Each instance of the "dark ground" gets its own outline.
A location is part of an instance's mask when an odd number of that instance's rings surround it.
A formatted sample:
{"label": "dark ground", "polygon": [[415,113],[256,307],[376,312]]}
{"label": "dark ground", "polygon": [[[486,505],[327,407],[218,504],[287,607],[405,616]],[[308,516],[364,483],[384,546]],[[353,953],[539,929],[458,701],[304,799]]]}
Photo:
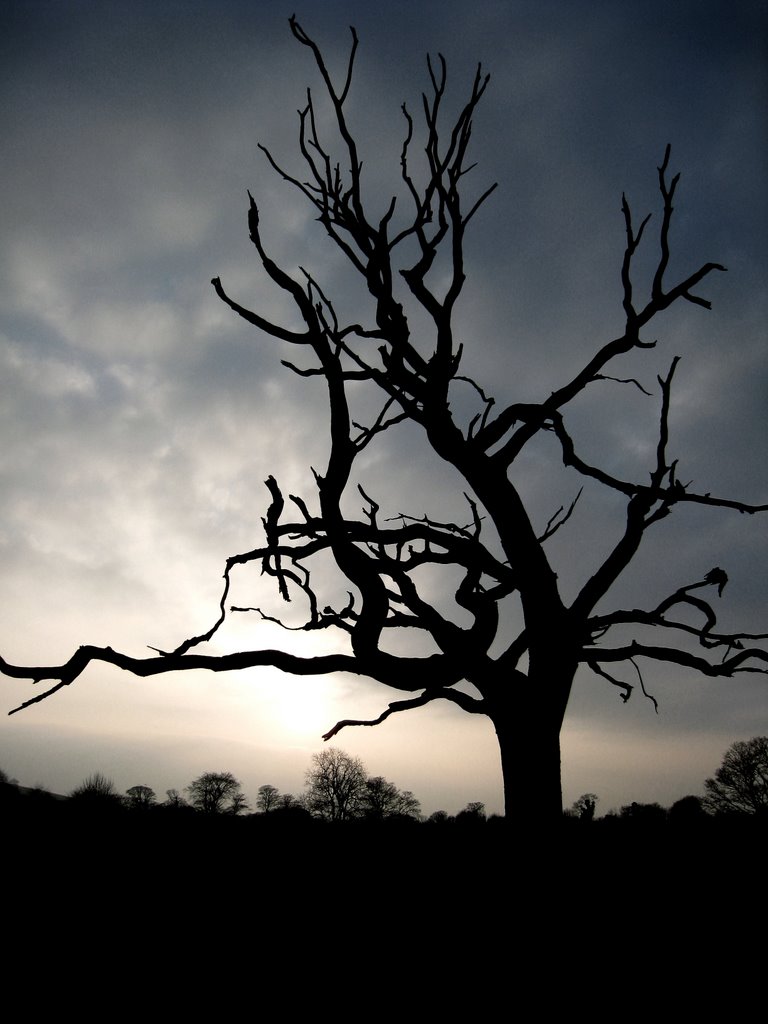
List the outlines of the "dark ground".
{"label": "dark ground", "polygon": [[[727,992],[731,1011],[763,973],[751,961],[764,961],[766,826],[756,819],[706,819],[686,824],[567,820],[546,836],[497,820],[465,826],[397,823],[331,825],[279,815],[207,818],[194,812],[128,811],[118,806],[76,808],[68,803],[24,801],[4,806],[4,918],[6,977],[59,977],[58,985],[77,977],[135,1000],[149,977],[165,1009],[235,1006],[246,992],[283,985],[287,998],[319,1007],[328,999],[345,1004],[354,990],[387,1002],[395,997],[436,1000],[454,1011],[452,992],[476,1016],[496,1015],[487,994],[514,986],[540,1001],[592,1006],[601,992],[640,987],[632,999],[690,1010],[690,999]],[[139,966],[141,981],[130,980]]]}

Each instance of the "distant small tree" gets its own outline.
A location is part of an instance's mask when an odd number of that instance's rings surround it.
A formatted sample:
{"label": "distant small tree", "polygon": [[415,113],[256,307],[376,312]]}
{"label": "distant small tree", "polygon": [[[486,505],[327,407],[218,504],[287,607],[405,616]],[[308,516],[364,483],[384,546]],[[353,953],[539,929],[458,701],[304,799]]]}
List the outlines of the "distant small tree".
{"label": "distant small tree", "polygon": [[768,737],[763,736],[744,741],[734,742],[724,756],[723,761],[714,778],[707,779],[705,783],[706,793],[705,804],[712,812],[739,812],[753,814],[768,814]]}
{"label": "distant small tree", "polygon": [[155,793],[150,787],[143,785],[139,785],[129,788],[126,792],[126,798],[128,806],[133,809],[146,809],[152,806],[156,803],[156,797]]}
{"label": "distant small tree", "polygon": [[413,818],[419,820],[421,819],[421,807],[420,802],[410,790],[400,791],[397,811],[395,813],[400,816]]}
{"label": "distant small tree", "polygon": [[279,790],[273,785],[266,784],[259,787],[256,806],[258,811],[265,814],[276,809],[280,804],[280,798]]}
{"label": "distant small tree", "polygon": [[231,799],[229,805],[226,809],[226,813],[236,816],[248,810],[250,806],[245,795],[241,792],[236,792]]}
{"label": "distant small tree", "polygon": [[365,817],[375,820],[394,817],[405,817],[420,818],[420,804],[411,791],[401,791],[392,783],[379,776],[366,779],[362,800],[361,812]]}
{"label": "distant small tree", "polygon": [[183,797],[177,789],[173,788],[166,790],[166,800],[163,804],[164,807],[172,808],[176,809],[188,806]]}
{"label": "distant small tree", "polygon": [[706,819],[707,815],[702,799],[694,795],[687,795],[674,802],[669,809],[668,816],[670,821],[678,824],[685,825]]}
{"label": "distant small tree", "polygon": [[97,771],[89,776],[70,793],[70,799],[83,800],[109,800],[118,801],[119,795],[113,781]]}
{"label": "distant small tree", "polygon": [[199,811],[206,814],[237,813],[245,807],[245,800],[241,791],[241,783],[229,772],[207,772],[195,779],[187,788],[191,805]]}
{"label": "distant small tree", "polygon": [[99,817],[106,815],[111,816],[122,811],[125,805],[112,780],[97,771],[85,779],[69,794],[69,799],[72,805],[87,816],[93,814]]}
{"label": "distant small tree", "polygon": [[644,803],[632,802],[631,804],[622,806],[620,812],[620,818],[644,825],[652,825],[659,824],[666,821],[667,815],[666,809],[656,802],[648,803]]}
{"label": "distant small tree", "polygon": [[306,772],[307,806],[313,815],[332,821],[348,820],[357,816],[364,802],[366,786],[366,775],[362,761],[336,748],[328,748],[312,756],[312,767]]}
{"label": "distant small tree", "polygon": [[469,803],[457,814],[456,819],[457,823],[465,824],[484,823],[486,820],[485,805],[481,802],[475,801]]}
{"label": "distant small tree", "polygon": [[571,816],[575,817],[582,821],[588,822],[593,821],[598,797],[592,793],[587,793],[581,795],[573,804],[570,811]]}

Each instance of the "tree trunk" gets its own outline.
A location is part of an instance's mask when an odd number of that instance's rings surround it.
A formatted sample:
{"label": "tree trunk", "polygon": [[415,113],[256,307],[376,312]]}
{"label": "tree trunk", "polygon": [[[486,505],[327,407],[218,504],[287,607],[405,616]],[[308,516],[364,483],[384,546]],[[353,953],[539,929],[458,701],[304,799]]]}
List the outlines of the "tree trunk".
{"label": "tree trunk", "polygon": [[493,722],[499,743],[504,789],[505,815],[509,821],[526,826],[551,825],[557,823],[562,815],[561,771],[559,726],[531,722],[516,715],[511,719]]}
{"label": "tree trunk", "polygon": [[499,743],[503,780],[506,818],[527,828],[556,826],[562,818],[560,732],[574,673],[566,673],[559,684],[547,685],[529,679],[525,694],[519,694],[517,699],[505,699],[490,715]]}

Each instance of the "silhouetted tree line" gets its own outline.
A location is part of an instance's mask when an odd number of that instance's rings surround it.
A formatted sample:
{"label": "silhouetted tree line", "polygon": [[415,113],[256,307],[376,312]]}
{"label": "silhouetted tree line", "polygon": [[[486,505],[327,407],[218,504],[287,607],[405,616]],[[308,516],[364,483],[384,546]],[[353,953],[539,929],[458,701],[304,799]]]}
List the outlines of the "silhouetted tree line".
{"label": "silhouetted tree line", "polygon": [[[368,776],[361,760],[332,747],[313,755],[302,794],[281,793],[273,784],[259,786],[253,809],[232,772],[204,772],[183,790],[168,789],[162,801],[148,785],[136,784],[120,794],[111,779],[98,772],[89,776],[65,797],[50,793],[41,786],[27,788],[0,771],[0,806],[3,817],[28,825],[48,821],[76,823],[83,827],[94,823],[100,828],[122,824],[127,831],[158,825],[170,831],[187,828],[217,830],[268,827],[274,832],[280,826],[336,826],[347,823],[377,827],[384,823],[407,825],[421,824],[426,832],[459,832],[477,835],[480,829],[498,830],[506,821],[498,815],[487,815],[482,802],[472,802],[454,816],[441,809],[424,818],[417,797],[381,776]],[[762,827],[768,819],[768,737],[759,737],[731,745],[714,777],[704,781],[705,796],[687,795],[666,808],[657,803],[631,803],[598,818],[596,810],[599,799],[595,793],[583,793],[563,816],[563,828],[571,834],[599,836],[675,834],[735,826]],[[512,824],[524,833],[526,821],[513,818]]]}

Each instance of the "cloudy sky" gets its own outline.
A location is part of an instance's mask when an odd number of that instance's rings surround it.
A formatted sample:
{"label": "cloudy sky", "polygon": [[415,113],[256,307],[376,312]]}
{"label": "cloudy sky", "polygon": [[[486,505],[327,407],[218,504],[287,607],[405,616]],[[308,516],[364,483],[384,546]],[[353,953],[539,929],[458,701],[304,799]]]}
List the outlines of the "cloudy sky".
{"label": "cloudy sky", "polygon": [[[712,259],[729,267],[702,287],[714,311],[686,305],[653,324],[658,348],[622,363],[620,376],[637,376],[649,388],[680,354],[670,427],[680,475],[702,492],[768,502],[765,432],[768,361],[766,349],[766,6],[765,2],[573,2],[389,2],[377,11],[363,3],[208,0],[5,0],[0,4],[1,76],[0,377],[3,444],[0,453],[1,653],[9,662],[60,663],[81,643],[108,645],[139,655],[206,629],[216,617],[224,558],[259,544],[270,472],[288,492],[312,497],[310,465],[322,470],[327,454],[323,389],[282,369],[280,345],[251,331],[217,300],[209,281],[219,274],[231,295],[271,317],[292,315],[261,272],[246,235],[246,188],[260,203],[265,242],[283,267],[308,267],[347,310],[364,302],[303,202],[266,166],[258,141],[296,170],[296,110],[317,78],[308,53],[291,38],[286,18],[294,11],[340,73],[354,22],[361,41],[350,116],[360,135],[371,209],[384,211],[398,170],[403,100],[417,113],[427,51],[446,55],[452,100],[460,103],[479,60],[493,77],[475,124],[476,187],[499,181],[468,242],[468,283],[458,319],[468,371],[500,401],[542,399],[621,328],[622,190],[639,216],[657,208],[656,167],[670,141],[673,169],[681,171],[671,273],[683,274]],[[139,680],[95,666],[69,690],[1,723],[0,767],[23,782],[66,792],[91,771],[103,771],[124,787],[181,788],[203,770],[232,770],[252,797],[263,782],[296,793],[322,733],[339,718],[375,716],[391,697],[383,688],[347,679],[299,680],[264,671],[226,677],[195,674]],[[634,799],[668,803],[703,786],[729,743],[768,731],[768,681],[757,675],[716,683],[656,666],[646,677],[661,714],[638,694],[625,706],[614,689],[586,675],[577,679],[563,736],[564,799],[594,790],[604,811]],[[501,809],[500,770],[491,725],[435,704],[370,730],[343,732],[339,745],[420,798],[425,809],[458,810],[471,799]],[[766,631],[766,520],[727,512],[681,509],[657,528],[614,600],[649,605],[720,564],[731,577],[721,602],[723,628]],[[645,475],[653,455],[658,404],[635,389],[607,384],[573,412],[585,449],[609,469]],[[461,509],[461,493],[410,432],[389,435],[365,465],[366,487],[393,513]],[[613,537],[620,506],[595,492],[551,547],[565,591],[571,594]],[[577,486],[559,469],[555,450],[541,444],[521,467],[520,486],[541,525]],[[225,629],[217,649],[272,645],[283,639],[244,615]],[[235,588],[239,604],[267,602],[259,578],[244,575]],[[6,710],[30,696],[30,684],[4,680]]]}

